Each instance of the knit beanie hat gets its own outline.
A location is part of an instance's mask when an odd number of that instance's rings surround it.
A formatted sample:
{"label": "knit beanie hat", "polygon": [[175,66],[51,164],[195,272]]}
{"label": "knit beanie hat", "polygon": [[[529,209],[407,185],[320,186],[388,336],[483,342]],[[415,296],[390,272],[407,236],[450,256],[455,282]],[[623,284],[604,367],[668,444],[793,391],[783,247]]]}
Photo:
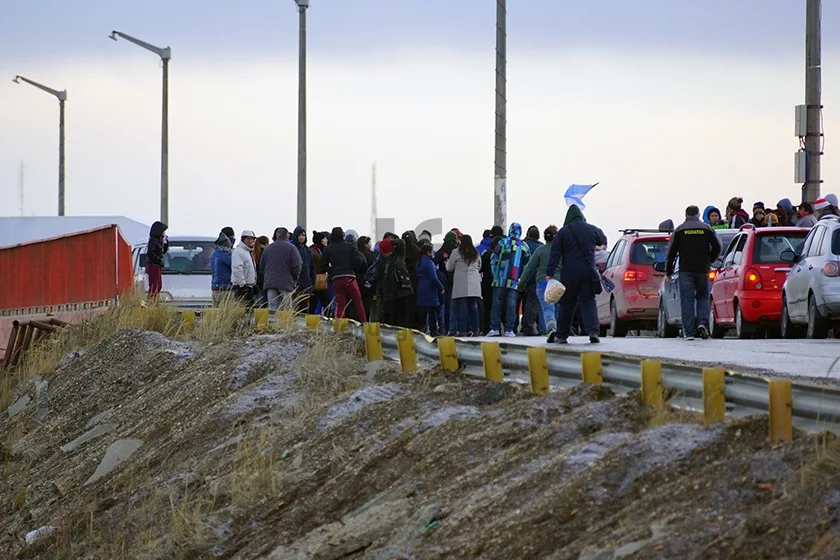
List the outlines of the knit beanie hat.
{"label": "knit beanie hat", "polygon": [[814,203],[814,209],[819,211],[824,209],[828,207],[830,203],[825,199],[827,198],[818,198]]}
{"label": "knit beanie hat", "polygon": [[321,245],[323,241],[325,235],[321,232],[313,231],[313,244],[317,245]]}
{"label": "knit beanie hat", "polygon": [[753,211],[757,210],[758,209],[765,210],[765,206],[763,202],[759,201],[753,204]]}
{"label": "knit beanie hat", "polygon": [[229,238],[234,238],[235,236],[235,232],[233,228],[229,226],[227,226],[223,228],[222,227],[221,232]]}
{"label": "knit beanie hat", "polygon": [[444,239],[444,244],[448,245],[453,246],[457,245],[458,236],[454,231],[450,231],[445,234]]}
{"label": "knit beanie hat", "polygon": [[381,241],[379,245],[379,250],[381,255],[389,255],[394,253],[394,246],[393,241],[389,238],[388,238]]}
{"label": "knit beanie hat", "polygon": [[740,210],[743,202],[743,199],[739,197],[733,197],[729,202],[727,206],[728,209],[735,210]]}

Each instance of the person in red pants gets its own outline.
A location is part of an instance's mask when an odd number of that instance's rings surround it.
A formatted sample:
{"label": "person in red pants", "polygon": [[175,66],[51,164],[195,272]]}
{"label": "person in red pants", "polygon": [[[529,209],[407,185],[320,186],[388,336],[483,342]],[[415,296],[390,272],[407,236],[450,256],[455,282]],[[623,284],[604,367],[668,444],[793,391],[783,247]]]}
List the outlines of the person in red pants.
{"label": "person in red pants", "polygon": [[346,316],[348,307],[352,306],[355,318],[360,322],[366,322],[367,318],[364,309],[362,298],[356,278],[358,273],[366,268],[366,262],[354,243],[348,243],[345,239],[345,235],[342,227],[334,227],[330,235],[330,243],[323,252],[322,258],[322,265],[329,275],[329,279],[333,286],[336,302],[336,318],[342,318]]}

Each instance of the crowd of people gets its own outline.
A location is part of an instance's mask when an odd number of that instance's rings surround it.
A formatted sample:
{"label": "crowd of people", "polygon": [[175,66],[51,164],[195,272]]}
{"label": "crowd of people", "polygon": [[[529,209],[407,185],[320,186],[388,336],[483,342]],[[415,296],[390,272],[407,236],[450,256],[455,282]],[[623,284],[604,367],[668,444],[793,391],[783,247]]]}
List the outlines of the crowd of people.
{"label": "crowd of people", "polygon": [[758,201],[753,204],[751,216],[743,207],[743,198],[737,197],[730,199],[723,214],[717,207],[711,205],[706,207],[701,220],[714,229],[736,229],[748,224],[758,227],[789,226],[804,227],[813,227],[819,218],[826,215],[840,215],[838,208],[838,197],[833,194],[829,194],[813,203],[803,202],[797,207],[787,198],[781,200],[777,203],[776,208],[766,208],[764,202]]}

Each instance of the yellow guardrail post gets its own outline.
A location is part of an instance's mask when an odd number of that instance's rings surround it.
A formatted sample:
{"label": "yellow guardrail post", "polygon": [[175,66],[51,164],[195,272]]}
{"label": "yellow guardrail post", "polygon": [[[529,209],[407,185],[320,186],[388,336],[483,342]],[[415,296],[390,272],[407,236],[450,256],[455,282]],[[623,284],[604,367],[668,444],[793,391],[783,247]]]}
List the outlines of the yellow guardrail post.
{"label": "yellow guardrail post", "polygon": [[397,339],[402,373],[409,373],[417,371],[417,364],[415,344],[413,333],[410,329],[402,329],[397,332]]}
{"label": "yellow guardrail post", "polygon": [[267,328],[269,324],[269,308],[255,308],[254,311],[254,325],[256,329],[261,330]]}
{"label": "yellow guardrail post", "polygon": [[481,345],[484,369],[485,369],[485,376],[488,381],[501,383],[503,380],[503,375],[500,346],[499,342],[482,342]]}
{"label": "yellow guardrail post", "polygon": [[530,347],[527,350],[532,393],[536,395],[548,395],[550,392],[549,377],[547,359],[547,352],[545,347]]}
{"label": "yellow guardrail post", "polygon": [[792,442],[792,401],[791,394],[792,384],[790,380],[772,380],[768,382],[769,392],[769,421],[770,441],[773,442],[779,441]]}
{"label": "yellow guardrail post", "polygon": [[306,317],[306,324],[307,328],[317,330],[321,328],[321,315],[307,314]]}
{"label": "yellow guardrail post", "polygon": [[642,400],[645,405],[653,406],[659,408],[663,407],[664,403],[664,399],[662,381],[662,366],[661,361],[655,360],[642,360],[641,364],[642,386],[641,384]]}
{"label": "yellow guardrail post", "polygon": [[340,334],[347,331],[349,327],[349,320],[346,318],[336,318],[333,322],[334,333]]}
{"label": "yellow guardrail post", "polygon": [[710,423],[723,420],[725,415],[725,371],[721,368],[703,368],[703,390],[704,418],[706,423]]}
{"label": "yellow guardrail post", "polygon": [[366,353],[367,360],[370,362],[378,361],[383,359],[383,354],[381,338],[381,331],[379,323],[365,323],[364,326]]}
{"label": "yellow guardrail post", "polygon": [[582,378],[583,382],[595,385],[603,385],[601,354],[596,352],[587,352],[581,354]]}
{"label": "yellow guardrail post", "polygon": [[454,337],[442,337],[438,339],[438,345],[441,367],[445,371],[457,371],[458,367],[458,356]]}
{"label": "yellow guardrail post", "polygon": [[291,329],[294,324],[294,312],[290,310],[277,310],[276,314],[278,326],[283,329]]}
{"label": "yellow guardrail post", "polygon": [[196,312],[193,310],[186,310],[182,312],[182,325],[183,331],[187,333],[193,331],[195,326],[196,316]]}

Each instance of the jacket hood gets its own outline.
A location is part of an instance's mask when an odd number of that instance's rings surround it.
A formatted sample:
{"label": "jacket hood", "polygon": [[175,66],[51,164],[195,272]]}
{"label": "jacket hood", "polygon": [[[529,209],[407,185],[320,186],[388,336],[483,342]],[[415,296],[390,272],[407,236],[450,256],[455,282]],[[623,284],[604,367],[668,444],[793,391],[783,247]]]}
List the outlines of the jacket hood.
{"label": "jacket hood", "polygon": [[312,241],[313,245],[320,246],[324,237],[323,233],[315,231],[314,230]]}
{"label": "jacket hood", "polygon": [[333,228],[330,237],[330,243],[337,243],[344,242],[345,238],[344,232],[342,228],[337,226]]}
{"label": "jacket hood", "polygon": [[452,231],[445,233],[444,240],[444,246],[448,248],[454,248],[457,244],[457,234]]}
{"label": "jacket hood", "polygon": [[220,234],[216,241],[215,240],[215,245],[218,247],[230,249],[233,245],[229,237],[227,237],[224,233],[220,233]]}
{"label": "jacket hood", "polygon": [[708,205],[704,210],[702,218],[705,223],[711,224],[710,219],[710,214],[715,211],[719,217],[722,217],[720,210],[716,207],[712,205]]}
{"label": "jacket hood", "polygon": [[157,221],[152,224],[150,231],[150,237],[155,238],[159,238],[168,228],[168,226],[162,222]]}
{"label": "jacket hood", "polygon": [[794,210],[793,204],[790,199],[784,198],[777,203],[777,207],[783,208],[788,215],[793,214]]}
{"label": "jacket hood", "polygon": [[418,239],[416,233],[412,230],[408,230],[402,234],[401,239],[408,244],[409,242],[413,244],[417,244]]}
{"label": "jacket hood", "polygon": [[297,245],[301,245],[305,246],[308,244],[306,238],[302,244],[299,242],[298,238],[301,233],[306,234],[306,229],[301,226],[297,226],[294,230],[293,235],[292,242]]}
{"label": "jacket hood", "polygon": [[348,229],[345,233],[345,241],[354,244],[358,241],[359,235],[357,231],[353,229]]}
{"label": "jacket hood", "polygon": [[564,225],[565,226],[570,224],[574,221],[580,220],[586,222],[585,217],[580,209],[577,205],[573,205],[569,207],[565,218]]}
{"label": "jacket hood", "polygon": [[516,239],[520,239],[522,234],[522,226],[518,222],[514,222],[510,224],[508,233],[510,237]]}

